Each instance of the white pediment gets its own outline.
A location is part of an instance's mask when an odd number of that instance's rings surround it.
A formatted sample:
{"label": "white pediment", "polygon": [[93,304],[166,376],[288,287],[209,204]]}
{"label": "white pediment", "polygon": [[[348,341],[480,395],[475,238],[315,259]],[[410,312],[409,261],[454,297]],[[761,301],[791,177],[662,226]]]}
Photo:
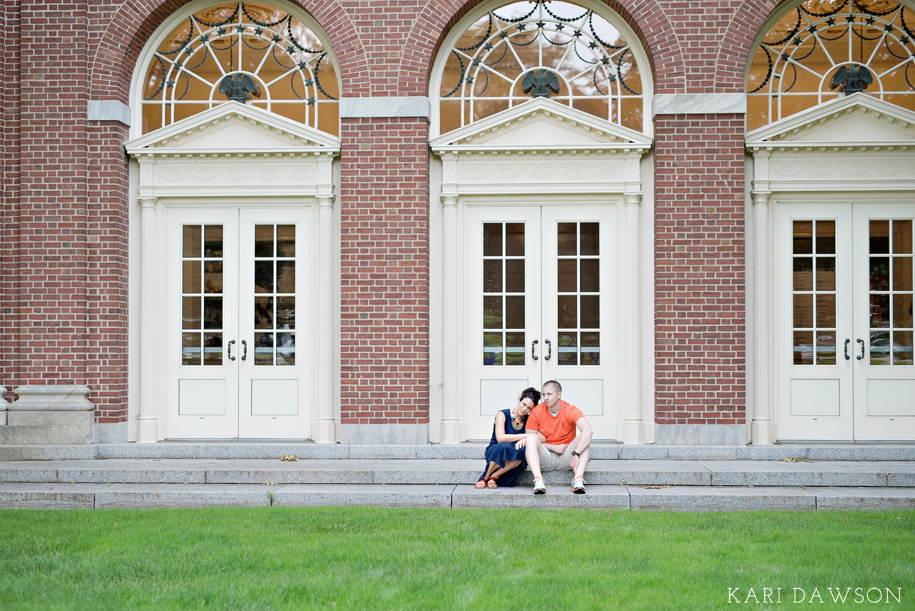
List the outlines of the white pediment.
{"label": "white pediment", "polygon": [[915,145],[915,113],[890,103],[862,93],[858,93],[829,101],[821,105],[793,115],[747,134],[746,141],[749,148],[769,148],[808,147],[861,147]]}
{"label": "white pediment", "polygon": [[227,102],[152,132],[126,144],[128,154],[239,154],[340,152],[340,142],[338,138],[260,108],[235,102]]}
{"label": "white pediment", "polygon": [[438,153],[450,151],[510,151],[598,149],[631,148],[651,148],[652,139],[633,130],[600,119],[589,114],[546,98],[536,98],[433,139],[430,144],[433,150]]}

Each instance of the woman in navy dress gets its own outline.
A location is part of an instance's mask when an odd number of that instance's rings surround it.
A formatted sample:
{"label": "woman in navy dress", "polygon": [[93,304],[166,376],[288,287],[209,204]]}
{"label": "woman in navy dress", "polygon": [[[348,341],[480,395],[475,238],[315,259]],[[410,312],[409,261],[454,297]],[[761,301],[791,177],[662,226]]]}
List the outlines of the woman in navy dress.
{"label": "woman in navy dress", "polygon": [[515,487],[518,476],[525,466],[525,430],[527,417],[530,412],[540,401],[540,392],[534,388],[528,388],[522,392],[516,407],[502,410],[496,413],[492,438],[485,454],[487,463],[487,468],[476,484],[475,488]]}

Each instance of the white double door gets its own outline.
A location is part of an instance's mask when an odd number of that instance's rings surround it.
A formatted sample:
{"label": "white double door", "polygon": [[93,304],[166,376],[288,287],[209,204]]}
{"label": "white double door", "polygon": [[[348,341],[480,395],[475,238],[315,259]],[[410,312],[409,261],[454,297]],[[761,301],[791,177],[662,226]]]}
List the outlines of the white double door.
{"label": "white double door", "polygon": [[915,362],[913,356],[913,232],[915,228],[915,204],[841,204],[837,205],[785,205],[778,211],[778,288],[779,438],[785,440],[915,440]]}
{"label": "white double door", "polygon": [[240,208],[180,209],[169,210],[167,361],[168,408],[166,432],[168,438],[307,438],[311,431],[311,415],[306,407],[311,384],[311,313],[312,212],[310,208],[280,209]]}
{"label": "white double door", "polygon": [[579,407],[591,423],[598,439],[617,439],[616,329],[617,323],[616,263],[617,259],[616,207],[609,205],[469,207],[465,235],[466,292],[464,297],[467,329],[464,346],[469,373],[465,398],[469,405],[469,436],[473,439],[489,439],[496,412],[515,405],[522,390],[555,379],[563,386],[563,399]]}

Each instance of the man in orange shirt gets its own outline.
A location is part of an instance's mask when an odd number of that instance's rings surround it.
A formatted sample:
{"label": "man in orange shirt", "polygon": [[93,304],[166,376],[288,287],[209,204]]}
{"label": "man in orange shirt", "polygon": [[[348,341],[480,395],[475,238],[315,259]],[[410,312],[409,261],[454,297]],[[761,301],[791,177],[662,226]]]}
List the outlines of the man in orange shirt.
{"label": "man in orange shirt", "polygon": [[[583,477],[590,457],[590,444],[593,434],[592,428],[578,407],[561,400],[562,392],[561,384],[552,380],[545,383],[542,388],[542,403],[534,407],[527,420],[525,451],[527,463],[534,477],[534,494],[545,494],[546,487],[541,471],[573,470],[573,477],[571,487],[572,493],[585,494]],[[541,442],[538,433],[546,440]],[[576,429],[580,432],[576,437]]]}

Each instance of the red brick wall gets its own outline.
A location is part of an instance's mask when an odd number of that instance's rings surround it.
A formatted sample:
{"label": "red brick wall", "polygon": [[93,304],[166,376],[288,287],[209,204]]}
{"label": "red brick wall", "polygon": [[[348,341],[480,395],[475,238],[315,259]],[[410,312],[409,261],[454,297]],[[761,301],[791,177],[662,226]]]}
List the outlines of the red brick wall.
{"label": "red brick wall", "polygon": [[[0,384],[55,383],[90,384],[101,422],[124,420],[127,404],[127,163],[121,148],[129,130],[116,122],[86,122],[88,100],[115,100],[129,104],[129,86],[139,54],[156,28],[186,0],[2,0],[5,37],[2,41],[2,199]],[[743,191],[743,116],[661,116],[656,121],[656,238],[657,422],[733,423],[743,421],[745,397]],[[424,119],[346,119],[342,125],[343,421],[419,423],[428,420],[428,131]],[[441,0],[393,2],[357,0],[296,0],[327,32],[339,61],[345,96],[427,96],[434,58],[450,27],[480,1]],[[652,62],[655,93],[713,93],[742,91],[747,53],[760,25],[780,0],[606,0],[635,30]]]}
{"label": "red brick wall", "polygon": [[341,189],[342,223],[341,253],[342,263],[342,423],[376,424],[381,423],[415,424],[428,422],[429,386],[429,249],[428,124],[424,119],[344,119],[342,129],[342,182]]}
{"label": "red brick wall", "polygon": [[744,422],[746,393],[746,365],[745,320],[746,313],[745,268],[744,115],[671,115],[656,119],[655,304],[656,423],[661,424],[739,424]]}
{"label": "red brick wall", "polygon": [[20,340],[14,350],[19,360],[19,378],[16,383],[86,384],[87,350],[87,236],[88,220],[86,102],[89,97],[89,80],[78,77],[88,73],[85,2],[56,2],[23,1],[21,19],[21,77],[20,220],[19,243],[21,268],[19,316]]}

